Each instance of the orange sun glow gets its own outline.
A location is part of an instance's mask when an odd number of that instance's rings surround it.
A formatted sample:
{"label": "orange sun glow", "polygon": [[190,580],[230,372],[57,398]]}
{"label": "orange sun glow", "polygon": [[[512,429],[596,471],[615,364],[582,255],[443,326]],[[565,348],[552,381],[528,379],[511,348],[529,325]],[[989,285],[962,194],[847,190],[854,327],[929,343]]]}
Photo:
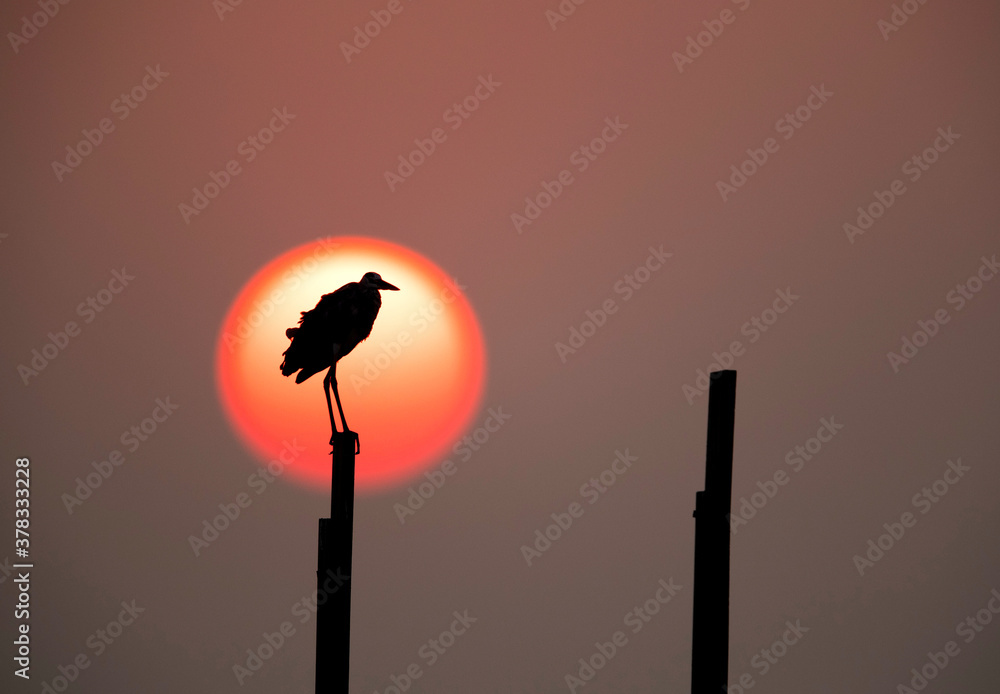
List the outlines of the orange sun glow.
{"label": "orange sun glow", "polygon": [[277,461],[283,465],[282,475],[310,487],[329,488],[331,478],[330,427],[322,383],[325,370],[298,384],[280,373],[279,366],[289,342],[284,329],[297,325],[301,311],[311,310],[323,294],[360,279],[366,271],[377,272],[401,291],[382,291],[382,305],[370,337],[338,362],[336,374],[347,423],[359,434],[361,451],[356,464],[356,490],[371,491],[396,485],[437,464],[469,426],[481,402],[485,378],[484,345],[478,322],[461,286],[430,261],[410,249],[392,243],[357,237],[337,237],[310,242],[289,251],[267,264],[251,278],[237,296],[223,322],[216,350],[216,373],[221,402],[236,432],[262,462]]}

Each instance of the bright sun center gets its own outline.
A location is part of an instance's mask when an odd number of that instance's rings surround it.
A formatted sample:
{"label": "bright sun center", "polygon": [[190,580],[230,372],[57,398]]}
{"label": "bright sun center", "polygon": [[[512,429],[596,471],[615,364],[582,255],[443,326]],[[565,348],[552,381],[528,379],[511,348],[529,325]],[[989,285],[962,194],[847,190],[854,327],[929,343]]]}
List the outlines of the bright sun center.
{"label": "bright sun center", "polygon": [[429,260],[402,246],[366,238],[340,237],[320,240],[293,249],[264,266],[240,291],[223,322],[216,352],[216,372],[220,398],[234,428],[260,461],[286,477],[312,487],[329,488],[331,474],[330,425],[322,383],[325,370],[299,384],[279,372],[282,355],[290,343],[284,331],[299,324],[300,312],[312,309],[322,296],[372,270],[401,291],[381,291],[382,305],[369,338],[338,362],[336,372],[341,399],[349,427],[360,435],[361,452],[356,462],[356,487],[360,493],[396,485],[437,464],[468,428],[480,405],[485,379],[485,356],[480,328],[462,287]]}

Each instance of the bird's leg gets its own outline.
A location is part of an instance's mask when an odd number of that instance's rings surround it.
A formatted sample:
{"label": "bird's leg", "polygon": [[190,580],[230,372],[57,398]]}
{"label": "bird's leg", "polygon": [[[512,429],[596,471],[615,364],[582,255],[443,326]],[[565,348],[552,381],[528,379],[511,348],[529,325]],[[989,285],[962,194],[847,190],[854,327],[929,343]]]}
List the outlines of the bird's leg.
{"label": "bird's leg", "polygon": [[[338,433],[345,434],[352,434],[354,443],[355,454],[360,454],[360,445],[358,436],[349,430],[340,400],[337,386],[337,382],[335,374],[336,362],[331,368],[329,373],[332,387],[343,426],[343,431]],[[336,433],[332,435],[330,443],[335,446]],[[331,419],[332,417],[332,409],[331,411]]]}
{"label": "bird's leg", "polygon": [[332,432],[331,443],[332,445],[332,438],[337,432],[336,425],[332,408],[332,404],[330,394],[331,381],[333,368],[328,371],[323,381],[325,397],[326,397]]}
{"label": "bird's leg", "polygon": [[329,372],[331,375],[331,383],[340,416],[343,426],[343,430],[346,434],[349,430],[339,396],[335,371],[336,369],[336,363],[335,361]]}

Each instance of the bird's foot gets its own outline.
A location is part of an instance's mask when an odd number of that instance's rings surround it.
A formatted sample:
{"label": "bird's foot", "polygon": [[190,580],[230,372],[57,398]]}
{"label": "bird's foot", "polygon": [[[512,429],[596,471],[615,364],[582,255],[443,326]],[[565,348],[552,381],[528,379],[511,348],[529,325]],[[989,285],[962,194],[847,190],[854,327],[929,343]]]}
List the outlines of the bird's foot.
{"label": "bird's foot", "polygon": [[350,440],[353,440],[354,451],[355,455],[360,454],[360,440],[357,433],[348,429],[344,431],[335,431],[332,435],[329,443],[332,447],[331,456],[340,438],[342,443],[346,443]]}

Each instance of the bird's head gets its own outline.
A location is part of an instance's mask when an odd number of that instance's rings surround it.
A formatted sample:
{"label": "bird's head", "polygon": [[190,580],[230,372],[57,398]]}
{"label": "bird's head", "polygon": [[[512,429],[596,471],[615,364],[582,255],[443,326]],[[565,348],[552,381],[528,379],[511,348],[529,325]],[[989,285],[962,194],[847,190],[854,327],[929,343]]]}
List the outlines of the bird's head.
{"label": "bird's head", "polygon": [[373,288],[377,290],[391,290],[398,291],[399,288],[383,280],[379,274],[374,272],[366,272],[359,283],[366,288]]}

